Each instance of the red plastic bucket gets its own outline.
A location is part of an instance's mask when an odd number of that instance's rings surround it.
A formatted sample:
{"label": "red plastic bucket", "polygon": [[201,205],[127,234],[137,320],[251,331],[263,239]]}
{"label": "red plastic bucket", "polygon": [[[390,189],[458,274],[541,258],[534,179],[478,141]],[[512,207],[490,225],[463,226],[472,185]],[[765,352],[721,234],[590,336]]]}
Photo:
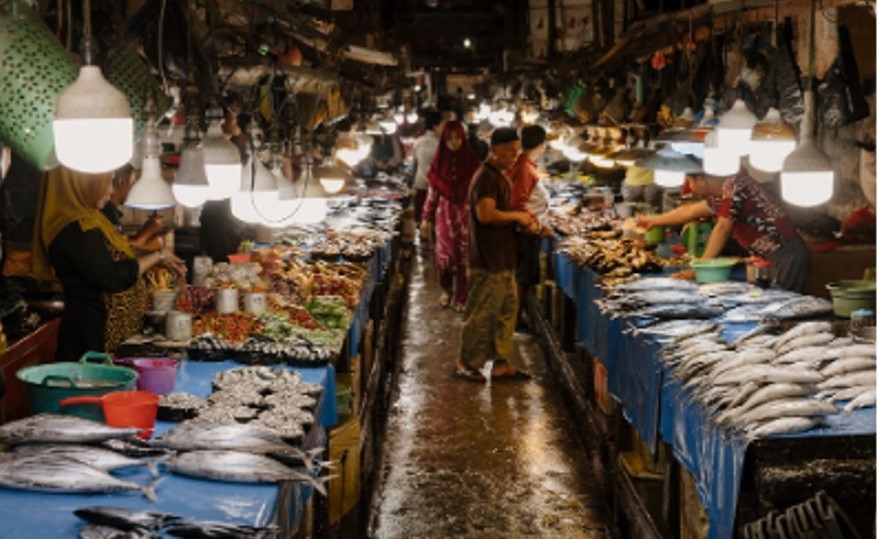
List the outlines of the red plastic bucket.
{"label": "red plastic bucket", "polygon": [[98,404],[102,406],[106,425],[121,427],[135,427],[141,429],[137,435],[143,439],[149,439],[153,432],[155,424],[159,397],[155,394],[143,391],[121,391],[111,393],[98,397],[94,396],[72,397],[61,400],[59,404],[61,407],[74,404]]}

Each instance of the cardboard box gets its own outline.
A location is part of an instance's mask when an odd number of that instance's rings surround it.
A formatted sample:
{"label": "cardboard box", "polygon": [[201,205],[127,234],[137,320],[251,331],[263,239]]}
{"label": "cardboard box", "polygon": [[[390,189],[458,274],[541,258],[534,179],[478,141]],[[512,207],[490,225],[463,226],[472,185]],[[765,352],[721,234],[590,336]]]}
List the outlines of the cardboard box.
{"label": "cardboard box", "polygon": [[360,425],[357,415],[352,415],[337,427],[331,430],[329,434],[329,460],[335,464],[330,475],[335,477],[328,482],[329,526],[337,523],[342,517],[355,508],[359,500],[360,482]]}

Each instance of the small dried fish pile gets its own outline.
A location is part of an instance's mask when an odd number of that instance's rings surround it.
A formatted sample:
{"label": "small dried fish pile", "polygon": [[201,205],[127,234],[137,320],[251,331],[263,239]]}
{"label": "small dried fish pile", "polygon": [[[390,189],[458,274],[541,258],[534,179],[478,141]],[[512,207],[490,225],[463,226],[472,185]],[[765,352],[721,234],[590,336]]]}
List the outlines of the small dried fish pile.
{"label": "small dried fish pile", "polygon": [[852,343],[848,338],[837,338],[830,332],[831,324],[819,321],[802,323],[778,336],[766,335],[767,326],[751,332],[730,345],[709,334],[696,335],[674,342],[664,348],[664,360],[673,365],[673,377],[682,383],[688,399],[696,400],[710,413],[717,424],[751,440],[775,434],[798,432],[819,425],[823,417],[841,411],[835,401],[850,400],[843,410],[849,412],[858,407],[873,406],[875,401],[875,346]]}
{"label": "small dried fish pile", "polygon": [[8,454],[0,458],[0,487],[24,490],[69,493],[99,493],[133,491],[142,492],[150,501],[155,499],[154,489],[158,481],[146,486],[142,486],[136,483],[121,480],[100,469],[74,459],[58,455],[36,455]]}
{"label": "small dried fish pile", "polygon": [[597,238],[593,235],[586,240],[580,237],[572,238],[566,238],[559,243],[559,251],[565,253],[575,262],[579,265],[587,265],[603,275],[612,272],[618,276],[620,269],[628,273],[652,273],[659,272],[666,265],[666,261],[656,255],[654,251],[646,249],[641,242],[628,238],[615,237],[609,238]]}
{"label": "small dried fish pile", "polygon": [[207,401],[193,395],[183,392],[177,392],[164,395],[160,397],[157,415],[159,419],[167,421],[178,422],[196,417],[198,413],[208,407]]}
{"label": "small dried fish pile", "polygon": [[158,537],[159,532],[176,537],[199,538],[205,539],[216,538],[241,539],[271,539],[277,537],[278,530],[275,526],[259,527],[224,522],[198,521],[168,513],[144,511],[105,506],[94,506],[75,510],[74,514],[88,523],[79,528],[80,539],[145,539]]}
{"label": "small dried fish pile", "polygon": [[122,428],[112,427],[93,421],[72,416],[52,414],[39,414],[28,418],[11,422],[0,426],[0,442],[10,445],[14,445],[26,443],[97,443],[112,439],[133,438],[139,430],[135,428]]}

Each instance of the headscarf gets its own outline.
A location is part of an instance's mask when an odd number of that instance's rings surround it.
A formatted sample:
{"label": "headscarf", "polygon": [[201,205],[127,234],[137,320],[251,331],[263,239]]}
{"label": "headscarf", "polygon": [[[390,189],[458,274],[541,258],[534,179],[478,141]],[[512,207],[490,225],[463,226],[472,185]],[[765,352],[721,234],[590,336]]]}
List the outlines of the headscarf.
{"label": "headscarf", "polygon": [[127,238],[119,232],[101,211],[97,208],[97,204],[106,192],[112,180],[112,173],[92,175],[72,171],[62,166],[52,170],[42,176],[32,248],[32,272],[37,279],[50,280],[54,279],[48,255],[51,244],[61,231],[72,222],[78,222],[84,232],[97,228],[114,247],[134,258],[135,254]]}
{"label": "headscarf", "polygon": [[[428,174],[429,184],[443,196],[454,203],[463,203],[466,199],[470,182],[474,174],[481,164],[478,158],[469,145],[466,133],[462,123],[458,121],[450,121],[445,124],[437,151]],[[463,143],[455,152],[448,148],[447,142],[452,132],[457,133]]]}

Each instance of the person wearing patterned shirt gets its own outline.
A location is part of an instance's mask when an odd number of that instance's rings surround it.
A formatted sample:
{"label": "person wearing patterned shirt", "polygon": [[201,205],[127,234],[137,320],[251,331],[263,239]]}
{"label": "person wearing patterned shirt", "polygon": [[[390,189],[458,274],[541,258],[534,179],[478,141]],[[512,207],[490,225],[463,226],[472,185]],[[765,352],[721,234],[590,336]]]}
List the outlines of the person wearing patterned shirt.
{"label": "person wearing patterned shirt", "polygon": [[710,217],[714,218],[715,224],[702,258],[713,258],[719,255],[729,237],[733,237],[745,250],[770,262],[775,282],[784,289],[802,291],[808,275],[810,259],[807,247],[784,210],[744,170],[732,176],[721,178],[701,174],[687,176],[687,183],[692,193],[705,198],[699,202],[686,205],[661,215],[639,217],[639,224],[647,229],[656,226],[680,225],[688,222]]}

